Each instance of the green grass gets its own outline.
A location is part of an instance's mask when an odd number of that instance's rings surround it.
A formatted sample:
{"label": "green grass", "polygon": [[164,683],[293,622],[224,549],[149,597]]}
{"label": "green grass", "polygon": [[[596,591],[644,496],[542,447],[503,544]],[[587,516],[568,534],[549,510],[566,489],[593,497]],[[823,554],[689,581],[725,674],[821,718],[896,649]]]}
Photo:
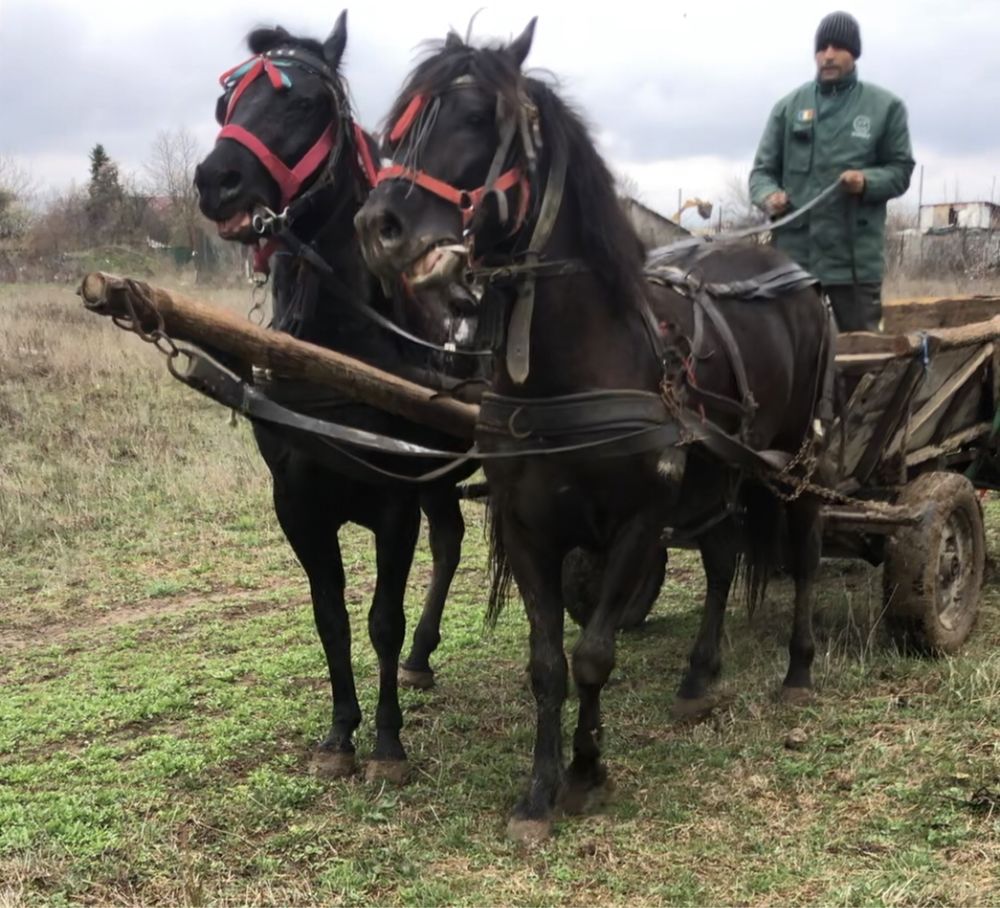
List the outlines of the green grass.
{"label": "green grass", "polygon": [[[818,613],[817,702],[797,711],[773,700],[784,668],[790,609],[787,583],[779,582],[752,623],[735,605],[728,619],[723,680],[726,704],[702,725],[674,725],[668,710],[697,622],[703,578],[691,553],[672,553],[667,585],[647,629],[621,639],[618,668],[605,696],[606,752],[615,790],[599,813],[559,821],[552,841],[527,851],[505,841],[504,821],[529,768],[534,706],[525,682],[526,632],[519,608],[508,609],[493,633],[482,629],[485,553],[478,506],[466,507],[469,532],[435,661],[440,685],[428,694],[404,692],[405,740],[414,770],[406,787],[319,781],[308,772],[311,749],[328,729],[329,688],[303,579],[270,511],[268,479],[244,424],[230,429],[221,410],[178,386],[140,343],[90,315],[63,289],[0,287],[0,906],[46,904],[731,904],[989,904],[1000,893],[1000,590],[988,580],[979,625],[960,656],[933,661],[899,655],[871,627],[880,606],[880,575],[856,564],[830,563],[824,570]],[[362,758],[371,751],[376,668],[364,621],[374,564],[368,533],[344,534],[356,671],[365,719],[356,737]],[[423,542],[408,585],[408,616],[414,621],[431,564]],[[999,553],[1000,507],[988,506],[991,553]],[[784,747],[793,726],[806,733],[802,750]]]}

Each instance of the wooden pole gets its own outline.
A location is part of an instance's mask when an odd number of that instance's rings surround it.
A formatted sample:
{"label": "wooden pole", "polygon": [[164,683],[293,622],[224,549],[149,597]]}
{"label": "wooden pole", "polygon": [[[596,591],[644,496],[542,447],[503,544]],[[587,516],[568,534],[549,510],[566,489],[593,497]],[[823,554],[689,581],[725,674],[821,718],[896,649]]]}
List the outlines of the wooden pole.
{"label": "wooden pole", "polygon": [[466,440],[472,439],[478,412],[477,406],[459,401],[338,352],[254,325],[234,314],[163,289],[102,272],[94,272],[85,276],[78,291],[88,309],[102,315],[127,317],[133,310],[141,317],[143,329],[152,330],[159,322],[144,300],[149,300],[162,318],[165,333],[174,339],[203,345],[229,354],[249,365],[270,369],[283,378],[302,380],[333,387],[350,398]]}

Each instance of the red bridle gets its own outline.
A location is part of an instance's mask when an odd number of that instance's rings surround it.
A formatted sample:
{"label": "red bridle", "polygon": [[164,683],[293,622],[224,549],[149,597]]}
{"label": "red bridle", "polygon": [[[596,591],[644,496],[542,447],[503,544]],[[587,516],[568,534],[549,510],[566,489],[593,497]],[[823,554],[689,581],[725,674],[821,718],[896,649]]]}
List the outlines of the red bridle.
{"label": "red bridle", "polygon": [[[518,211],[511,234],[518,232],[526,219],[530,200],[530,181],[520,168],[515,166],[500,174],[491,185],[484,185],[471,190],[462,190],[423,171],[394,164],[379,169],[375,181],[375,186],[390,180],[406,180],[445,200],[458,208],[462,218],[463,229],[468,229],[487,195],[494,191],[505,193],[516,187],[520,188]],[[395,144],[404,138],[427,103],[427,95],[417,94],[411,100],[400,117],[389,132],[389,141]]]}
{"label": "red bridle", "polygon": [[[253,82],[262,75],[266,75],[275,91],[287,90],[291,84],[289,77],[281,71],[282,67],[269,56],[260,55],[226,71],[220,77],[220,83],[226,89],[235,75],[243,71],[228,102],[222,128],[216,140],[227,138],[237,142],[249,150],[278,184],[281,194],[281,209],[285,208],[298,194],[304,185],[321,169],[335,149],[336,139],[334,124],[330,124],[294,167],[290,168],[256,136],[242,126],[230,122],[238,101]],[[350,125],[357,149],[359,169],[370,186],[375,185],[376,171],[366,137],[358,125],[352,121]],[[289,66],[294,63],[312,69],[301,59],[289,58]]]}

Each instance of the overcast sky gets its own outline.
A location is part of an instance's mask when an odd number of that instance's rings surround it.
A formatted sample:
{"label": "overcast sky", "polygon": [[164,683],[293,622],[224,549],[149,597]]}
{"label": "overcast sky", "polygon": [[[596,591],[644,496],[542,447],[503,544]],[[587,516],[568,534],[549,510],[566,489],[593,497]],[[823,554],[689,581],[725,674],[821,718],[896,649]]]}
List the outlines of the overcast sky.
{"label": "overcast sky", "polygon": [[[635,178],[642,200],[669,215],[675,210],[678,192],[717,200],[730,179],[745,177],[769,109],[778,98],[813,76],[813,38],[819,18],[836,7],[826,0],[769,0],[760,4],[730,0],[614,0],[604,3],[559,3],[546,0],[424,0],[367,2],[349,8],[349,39],[344,68],[363,124],[373,129],[387,110],[424,39],[443,36],[450,25],[464,33],[470,16],[482,5],[474,35],[507,38],[519,32],[533,14],[540,17],[529,65],[550,70],[560,78],[566,95],[585,113],[612,167]],[[274,0],[130,0],[0,0],[0,154],[13,155],[43,187],[86,182],[88,150],[99,141],[125,171],[140,171],[157,131],[186,126],[207,152],[217,128],[213,118],[218,73],[247,57],[243,38],[253,26],[276,23]],[[1000,170],[1000,78],[997,73],[1000,2],[991,0],[855,0],[845,7],[861,21],[863,48],[859,76],[892,90],[906,101],[918,165],[924,165],[924,201],[989,199]],[[323,38],[329,31],[342,5],[305,1],[287,4],[277,21],[293,32]],[[907,199],[916,204],[919,168]]]}

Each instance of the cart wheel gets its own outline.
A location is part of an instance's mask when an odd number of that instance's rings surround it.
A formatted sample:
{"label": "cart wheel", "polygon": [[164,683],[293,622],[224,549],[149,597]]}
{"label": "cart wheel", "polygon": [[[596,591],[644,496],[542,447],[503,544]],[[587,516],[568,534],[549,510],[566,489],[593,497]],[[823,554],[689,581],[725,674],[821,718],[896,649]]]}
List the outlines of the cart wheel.
{"label": "cart wheel", "polygon": [[921,475],[906,485],[897,503],[918,509],[923,515],[918,524],[900,529],[888,539],[883,579],[888,628],[894,640],[903,646],[931,653],[955,653],[966,640],[978,613],[984,571],[985,537],[981,507],[973,485],[966,477],[955,473],[932,472]]}
{"label": "cart wheel", "polygon": [[[582,627],[586,624],[597,605],[605,564],[604,555],[574,548],[564,559],[562,574],[563,597],[567,612],[576,624]],[[668,557],[666,549],[657,549],[639,580],[621,616],[618,629],[634,629],[642,626],[656,602],[664,580]]]}

